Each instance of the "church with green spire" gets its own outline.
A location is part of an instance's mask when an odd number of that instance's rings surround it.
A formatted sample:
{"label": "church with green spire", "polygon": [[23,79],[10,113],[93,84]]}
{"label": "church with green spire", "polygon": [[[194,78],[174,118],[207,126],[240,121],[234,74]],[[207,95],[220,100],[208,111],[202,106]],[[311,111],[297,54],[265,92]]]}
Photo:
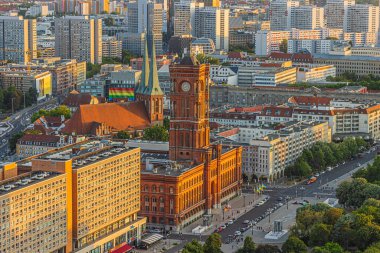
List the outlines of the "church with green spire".
{"label": "church with green spire", "polygon": [[164,94],[160,87],[159,83],[157,67],[156,60],[156,54],[155,50],[154,41],[150,47],[151,56],[149,62],[148,48],[148,44],[146,39],[145,44],[144,52],[142,69],[141,80],[139,84],[135,89],[135,98],[137,102],[143,102],[145,106],[145,109],[152,125],[162,125],[164,117],[163,113],[164,99]]}

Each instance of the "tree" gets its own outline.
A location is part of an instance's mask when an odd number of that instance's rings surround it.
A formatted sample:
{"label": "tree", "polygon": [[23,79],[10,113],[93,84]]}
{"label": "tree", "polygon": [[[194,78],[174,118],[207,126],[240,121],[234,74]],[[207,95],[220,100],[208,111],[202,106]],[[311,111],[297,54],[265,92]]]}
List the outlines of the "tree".
{"label": "tree", "polygon": [[122,130],[122,131],[117,132],[116,137],[118,139],[129,139],[130,137],[130,133],[127,131]]}
{"label": "tree", "polygon": [[182,251],[182,253],[204,253],[203,247],[198,241],[194,240],[192,240],[192,241],[184,245],[184,247]]}
{"label": "tree", "polygon": [[168,118],[164,118],[163,123],[163,127],[164,125],[165,129],[169,130],[170,128],[170,120]]}
{"label": "tree", "polygon": [[218,65],[220,64],[219,59],[208,56],[204,54],[198,54],[196,57],[196,58],[199,62],[200,63],[208,63],[214,65]]}
{"label": "tree", "polygon": [[13,134],[9,140],[9,147],[11,151],[14,151],[16,149],[16,145],[19,139],[23,137],[24,136],[24,132],[18,132],[20,133]]}
{"label": "tree", "polygon": [[380,242],[378,242],[373,244],[365,250],[364,253],[379,253],[380,251]]}
{"label": "tree", "polygon": [[87,62],[86,75],[86,79],[91,78],[95,75],[99,73],[100,73],[101,65],[97,64],[93,64],[89,62]]}
{"label": "tree", "polygon": [[130,60],[133,58],[135,58],[138,56],[134,55],[128,51],[127,50],[123,50],[122,53],[122,63],[125,64],[130,64]]}
{"label": "tree", "polygon": [[264,245],[258,245],[256,249],[255,253],[281,253],[281,250],[276,246],[266,244]]}
{"label": "tree", "polygon": [[33,122],[37,120],[39,118],[43,116],[52,116],[59,117],[62,115],[66,118],[64,119],[68,119],[71,117],[71,113],[69,108],[68,107],[64,105],[61,105],[56,108],[49,111],[45,110],[42,109],[32,115],[31,120],[31,122]]}
{"label": "tree", "polygon": [[114,26],[115,24],[115,20],[111,17],[110,16],[108,17],[103,20],[106,27],[107,26]]}
{"label": "tree", "polygon": [[143,138],[144,140],[155,141],[167,141],[169,140],[169,136],[168,132],[165,127],[157,125],[150,127],[145,129]]}
{"label": "tree", "polygon": [[302,240],[295,236],[290,236],[283,245],[282,248],[282,252],[285,253],[307,253],[307,247],[305,243]]}
{"label": "tree", "polygon": [[334,225],[338,220],[344,213],[344,210],[339,208],[331,208],[327,210],[326,211],[323,218],[323,222],[329,225]]}
{"label": "tree", "polygon": [[205,253],[222,253],[221,246],[222,244],[220,235],[216,233],[214,233],[208,237],[204,245],[203,244],[203,249]]}
{"label": "tree", "polygon": [[312,252],[313,253],[344,253],[344,249],[338,244],[333,242],[329,242],[324,245],[325,246],[319,247],[315,247]]}
{"label": "tree", "polygon": [[357,178],[350,182],[344,182],[337,187],[336,191],[336,195],[338,199],[340,204],[344,205],[346,207],[358,208],[363,204],[365,200],[370,199],[368,198],[380,199],[380,186],[374,184],[368,183],[366,179],[361,178]]}
{"label": "tree", "polygon": [[248,236],[244,239],[244,243],[243,247],[238,250],[237,253],[255,253],[256,246],[252,239],[252,237]]}
{"label": "tree", "polygon": [[288,51],[288,41],[287,39],[283,39],[279,46],[280,51],[284,53],[287,53]]}
{"label": "tree", "polygon": [[310,232],[309,246],[321,246],[328,242],[329,241],[332,228],[332,226],[330,225],[325,224],[321,223],[317,223],[319,224],[314,224],[311,229]]}

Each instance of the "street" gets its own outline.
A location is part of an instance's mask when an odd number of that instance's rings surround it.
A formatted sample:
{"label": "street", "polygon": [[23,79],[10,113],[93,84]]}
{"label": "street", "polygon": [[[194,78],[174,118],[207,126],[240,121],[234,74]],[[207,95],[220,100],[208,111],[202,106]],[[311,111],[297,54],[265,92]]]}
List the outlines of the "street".
{"label": "street", "polygon": [[[265,190],[264,194],[269,196],[269,199],[262,205],[249,210],[238,218],[237,218],[235,222],[219,233],[222,237],[222,242],[225,243],[229,235],[234,235],[235,231],[239,231],[244,225],[241,223],[245,220],[254,220],[263,215],[269,208],[273,208],[276,203],[278,203],[277,199],[280,197],[284,199],[282,202],[286,205],[285,198],[287,196],[294,198],[299,197],[304,198],[317,197],[326,198],[335,196],[335,189],[325,190],[320,189],[322,185],[328,184],[333,185],[337,183],[337,179],[345,175],[351,175],[352,171],[358,168],[359,163],[359,167],[375,158],[377,153],[377,149],[373,149],[362,156],[346,162],[330,171],[327,171],[319,176],[317,181],[313,184],[307,185],[303,183],[289,187],[277,187],[275,186],[269,187]],[[176,234],[174,234],[170,237],[178,239],[182,238],[184,241],[177,246],[168,250],[167,252],[174,253],[183,248],[184,244],[194,239],[204,241],[206,240],[207,236],[191,235],[182,235],[182,237]],[[291,201],[287,204],[292,205]],[[274,223],[272,219],[270,223]],[[248,230],[246,233],[250,233]]]}
{"label": "street", "polygon": [[0,145],[0,161],[4,161],[7,155],[9,155],[9,142],[8,142],[12,135],[22,131],[30,124],[31,124],[30,119],[33,114],[41,109],[51,109],[56,106],[57,100],[55,98],[39,103],[30,107],[28,107],[15,113],[7,119],[9,120],[2,122],[10,126],[4,131],[0,135],[1,140]]}

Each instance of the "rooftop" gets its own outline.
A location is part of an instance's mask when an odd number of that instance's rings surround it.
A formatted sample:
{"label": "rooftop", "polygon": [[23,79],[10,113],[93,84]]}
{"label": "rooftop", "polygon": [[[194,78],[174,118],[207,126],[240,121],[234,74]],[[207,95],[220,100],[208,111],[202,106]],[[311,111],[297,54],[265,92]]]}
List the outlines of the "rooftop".
{"label": "rooftop", "polygon": [[19,176],[9,179],[1,181],[0,182],[0,196],[19,189],[30,186],[30,185],[43,181],[54,177],[61,174],[60,173],[53,172],[49,172],[35,171],[33,172],[25,173]]}
{"label": "rooftop", "polygon": [[72,159],[73,163],[72,168],[77,169],[102,160],[136,148],[130,147],[125,147],[123,142],[115,142],[104,140],[100,141],[96,140],[97,141],[91,140],[93,141],[87,141],[76,144],[62,148],[54,152],[49,152],[42,155],[36,158],[37,159],[49,160],[58,161],[64,161]]}
{"label": "rooftop", "polygon": [[313,57],[315,59],[325,59],[338,60],[342,60],[361,61],[379,61],[379,59],[378,57],[370,56],[365,56],[347,55],[338,55],[320,54],[314,54]]}

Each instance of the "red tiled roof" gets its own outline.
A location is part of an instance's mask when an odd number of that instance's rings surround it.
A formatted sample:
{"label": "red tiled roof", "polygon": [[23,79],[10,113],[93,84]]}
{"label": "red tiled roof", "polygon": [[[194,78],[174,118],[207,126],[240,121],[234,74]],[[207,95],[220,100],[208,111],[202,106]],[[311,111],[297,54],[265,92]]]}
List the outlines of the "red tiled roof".
{"label": "red tiled roof", "polygon": [[59,136],[38,134],[26,134],[18,140],[18,143],[25,142],[32,142],[49,143],[55,143],[59,142],[60,138]]}
{"label": "red tiled roof", "polygon": [[129,129],[143,129],[150,126],[150,121],[143,102],[134,102],[132,103],[113,103],[89,105],[81,105],[77,111],[74,114],[71,119],[67,121],[66,125],[62,131],[65,133],[74,133],[83,135],[90,134],[93,130],[94,124],[100,124],[104,123],[106,126],[110,127],[115,131],[119,131]]}
{"label": "red tiled roof", "polygon": [[283,117],[292,117],[293,109],[292,107],[278,106],[267,106],[263,108],[262,111],[261,115],[264,116]]}
{"label": "red tiled roof", "polygon": [[218,135],[222,137],[226,137],[240,133],[239,132],[239,128],[234,128],[223,132],[220,132]]}
{"label": "red tiled roof", "polygon": [[292,54],[280,52],[272,52],[269,57],[269,58],[276,59],[282,59],[291,60],[292,56]]}
{"label": "red tiled roof", "polygon": [[63,104],[68,106],[71,107],[78,107],[81,105],[98,103],[100,102],[98,98],[97,97],[93,97],[91,94],[87,93],[79,93],[75,91],[72,91],[66,98],[63,103]]}
{"label": "red tiled roof", "polygon": [[245,58],[242,52],[229,52],[228,54],[228,58],[242,59]]}
{"label": "red tiled roof", "polygon": [[294,97],[290,97],[288,101],[295,104],[300,105],[309,105],[307,106],[316,105],[326,106],[330,105],[331,100],[333,100],[334,99],[325,97],[307,96],[292,96]]}
{"label": "red tiled roof", "polygon": [[227,110],[227,112],[260,112],[262,110],[262,106],[255,106],[253,107],[238,107]]}

